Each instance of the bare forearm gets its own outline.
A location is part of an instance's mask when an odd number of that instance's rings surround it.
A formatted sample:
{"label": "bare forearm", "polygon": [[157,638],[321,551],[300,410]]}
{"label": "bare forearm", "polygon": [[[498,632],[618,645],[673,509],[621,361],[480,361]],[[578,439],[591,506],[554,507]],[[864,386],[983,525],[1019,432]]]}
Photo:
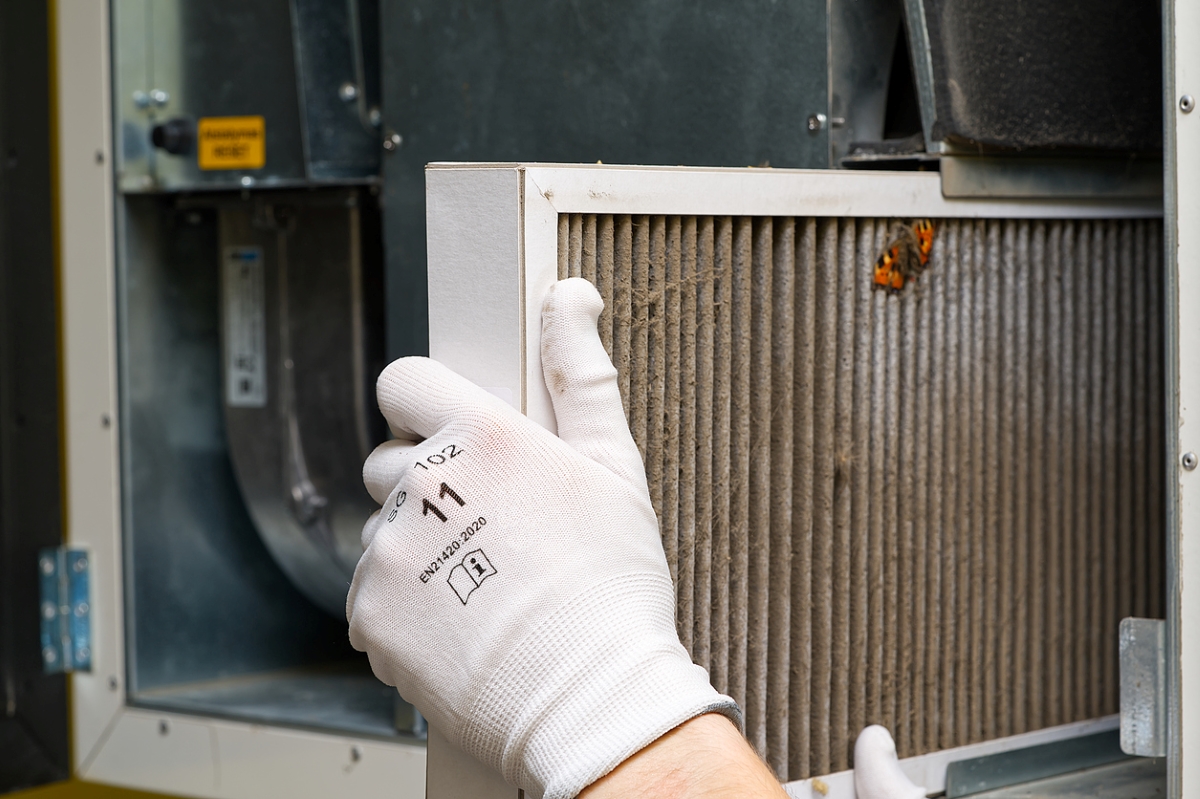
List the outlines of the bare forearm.
{"label": "bare forearm", "polygon": [[615,799],[636,796],[652,799],[702,799],[706,797],[772,799],[786,799],[786,794],[771,772],[729,720],[719,714],[707,714],[693,719],[668,733],[625,761],[612,772],[583,791],[578,799]]}

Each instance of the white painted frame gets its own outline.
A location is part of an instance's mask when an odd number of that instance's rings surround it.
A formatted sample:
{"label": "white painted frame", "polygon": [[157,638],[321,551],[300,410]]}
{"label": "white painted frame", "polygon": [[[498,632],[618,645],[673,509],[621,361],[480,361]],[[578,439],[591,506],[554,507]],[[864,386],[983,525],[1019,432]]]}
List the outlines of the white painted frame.
{"label": "white painted frame", "polygon": [[[447,164],[431,164],[426,169],[430,355],[500,396],[546,428],[556,430],[550,398],[542,379],[540,359],[540,300],[557,278],[559,215],[569,213],[843,217],[1020,218],[1159,218],[1163,209],[1158,201],[945,199],[937,173],[529,164]],[[1117,727],[1117,716],[1042,730],[912,758],[901,764],[914,780],[933,792],[943,789],[947,763]],[[428,799],[516,799],[516,790],[431,733]],[[854,799],[852,770],[824,777],[831,799]],[[809,797],[811,780],[786,785],[794,797]],[[471,774],[469,786],[455,775]]]}
{"label": "white painted frame", "polygon": [[[1181,453],[1200,451],[1200,328],[1188,310],[1200,312],[1200,149],[1200,115],[1193,108],[1200,91],[1200,7],[1196,3],[1171,0],[1163,4],[1164,28],[1164,91],[1165,169],[1164,182],[1167,289],[1165,293],[1168,419],[1176,428],[1168,431],[1166,470],[1176,478],[1168,481],[1167,680],[1168,797],[1200,797],[1200,632],[1200,474],[1181,468]],[[1185,95],[1193,97],[1193,106],[1185,112],[1180,106]]]}
{"label": "white painted frame", "polygon": [[64,472],[64,522],[69,545],[88,549],[91,563],[93,672],[71,674],[72,765],[82,779],[146,790],[226,799],[283,796],[311,799],[351,796],[420,799],[425,793],[425,748],[414,745],[323,734],[132,708],[126,705],[118,439],[115,289],[115,198],[113,194],[109,3],[65,0],[54,7],[56,150],[63,396]]}

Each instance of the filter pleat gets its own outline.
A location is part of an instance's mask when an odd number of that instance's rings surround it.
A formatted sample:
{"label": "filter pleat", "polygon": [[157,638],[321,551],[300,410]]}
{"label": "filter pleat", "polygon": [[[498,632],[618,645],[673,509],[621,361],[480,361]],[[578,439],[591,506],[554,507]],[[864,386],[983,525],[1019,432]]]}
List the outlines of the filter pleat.
{"label": "filter pleat", "polygon": [[731,384],[734,360],[734,334],[732,328],[733,284],[733,227],[731,218],[723,217],[714,222],[713,269],[714,343],[712,449],[712,511],[713,525],[711,555],[712,624],[710,628],[711,674],[715,686],[740,701],[745,700],[733,692],[730,662],[729,628],[732,622],[730,547],[731,501],[734,466],[731,459]]}
{"label": "filter pleat", "polygon": [[[814,409],[815,349],[811,344],[815,339],[817,295],[817,222],[811,219],[798,220],[796,229],[795,318],[796,367],[794,377],[792,414],[794,440],[792,545],[790,670],[788,775],[816,773],[812,765],[812,715],[810,711],[813,690],[812,639],[814,504],[811,480],[814,468],[815,415]],[[774,764],[778,772],[781,764]]]}
{"label": "filter pleat", "polygon": [[695,452],[696,476],[696,538],[693,558],[695,565],[694,585],[692,593],[694,612],[692,653],[696,662],[708,669],[715,685],[720,688],[723,683],[717,681],[717,667],[712,658],[712,624],[716,616],[714,612],[713,562],[714,542],[714,489],[716,482],[713,471],[714,443],[716,436],[715,393],[716,384],[715,285],[715,235],[713,218],[696,219],[696,259],[692,272],[695,289],[695,381],[690,385],[696,401],[695,439],[691,442]]}
{"label": "filter pleat", "polygon": [[769,437],[770,464],[767,537],[768,567],[766,601],[768,620],[768,646],[766,675],[766,758],[781,779],[786,777],[789,757],[792,608],[792,591],[794,467],[796,438],[793,418],[796,357],[795,337],[796,319],[796,219],[784,218],[773,222],[771,258],[772,277],[770,292],[765,300],[771,307]]}
{"label": "filter pleat", "polygon": [[855,224],[853,257],[854,269],[854,357],[848,371],[852,371],[853,383],[848,402],[851,408],[851,442],[847,455],[851,509],[849,528],[849,589],[847,614],[848,652],[847,686],[848,696],[848,730],[860,729],[868,723],[869,682],[866,653],[870,650],[869,629],[869,597],[871,483],[869,470],[872,428],[872,350],[873,320],[871,279],[874,256],[876,224],[870,219],[862,219]]}

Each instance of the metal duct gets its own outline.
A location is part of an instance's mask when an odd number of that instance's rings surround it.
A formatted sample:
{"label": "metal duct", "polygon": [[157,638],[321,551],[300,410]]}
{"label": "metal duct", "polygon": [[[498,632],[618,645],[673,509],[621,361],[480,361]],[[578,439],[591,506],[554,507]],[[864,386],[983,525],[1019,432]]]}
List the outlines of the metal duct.
{"label": "metal duct", "polygon": [[1117,712],[1117,623],[1125,615],[1163,615],[1163,454],[1160,223],[1152,221],[939,220],[929,271],[898,296],[871,291],[872,266],[885,241],[889,221],[870,219],[562,215],[559,219],[559,274],[592,279],[605,297],[601,334],[618,368],[630,425],[643,454],[677,591],[679,633],[694,658],[745,707],[748,736],[784,780],[847,769],[856,732],[871,722],[890,727],[902,757]]}

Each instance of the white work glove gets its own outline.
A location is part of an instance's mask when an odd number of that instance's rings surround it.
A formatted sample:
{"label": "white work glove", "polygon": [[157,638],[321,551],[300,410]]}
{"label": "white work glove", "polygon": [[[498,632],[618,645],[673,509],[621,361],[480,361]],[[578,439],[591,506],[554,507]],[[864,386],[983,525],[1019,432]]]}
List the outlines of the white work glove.
{"label": "white work glove", "polygon": [[421,442],[392,441],[377,448],[364,466],[364,482],[382,507],[362,532],[365,549],[346,600],[352,645],[368,653],[375,675],[416,706],[441,733],[534,797],[570,798],[666,732],[700,714],[717,710],[741,724],[736,703],[716,691],[679,642],[674,621],[674,593],[640,457],[623,415],[616,374],[595,330],[603,302],[589,282],[575,278],[553,285],[543,306],[542,361],[559,428],[558,438],[501,401],[434,361],[406,357],[387,366],[376,385],[380,407],[396,435]]}
{"label": "white work glove", "polygon": [[925,789],[914,784],[901,769],[893,739],[887,729],[880,725],[870,725],[862,730],[856,741],[854,752],[854,775],[856,799],[925,799],[926,793]]}

